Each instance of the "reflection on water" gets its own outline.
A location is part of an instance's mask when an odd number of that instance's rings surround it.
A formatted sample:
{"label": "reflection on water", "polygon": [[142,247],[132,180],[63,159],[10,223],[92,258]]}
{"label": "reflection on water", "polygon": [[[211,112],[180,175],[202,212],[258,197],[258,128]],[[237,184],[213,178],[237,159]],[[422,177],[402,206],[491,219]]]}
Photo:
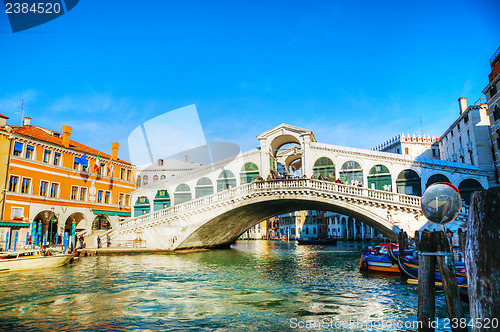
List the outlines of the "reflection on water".
{"label": "reflection on water", "polygon": [[[41,331],[57,330],[80,331],[189,331],[277,331],[292,330],[290,320],[315,320],[382,322],[389,323],[414,321],[416,317],[417,299],[416,286],[405,285],[398,276],[361,274],[358,270],[361,245],[340,241],[338,246],[298,246],[293,242],[269,241],[237,242],[232,250],[217,250],[186,254],[100,257],[84,257],[70,265],[59,268],[0,274],[0,329],[12,331],[36,330]],[[443,296],[439,295],[438,315],[445,317]],[[368,329],[352,327],[352,331]],[[416,330],[403,328],[393,330]]]}

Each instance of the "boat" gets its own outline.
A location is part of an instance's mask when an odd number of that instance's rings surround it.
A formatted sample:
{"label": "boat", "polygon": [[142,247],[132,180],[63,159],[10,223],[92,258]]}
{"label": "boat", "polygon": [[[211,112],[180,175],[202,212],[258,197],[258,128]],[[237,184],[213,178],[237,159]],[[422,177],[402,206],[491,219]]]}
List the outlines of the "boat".
{"label": "boat", "polygon": [[334,238],[315,239],[301,238],[296,238],[296,242],[297,241],[299,245],[336,245],[338,240]]}
{"label": "boat", "polygon": [[388,248],[396,245],[389,243],[383,243],[367,250],[362,251],[359,270],[362,271],[380,272],[393,273],[400,274],[398,265],[390,260],[388,256]]}
{"label": "boat", "polygon": [[[397,259],[400,272],[408,278],[410,284],[414,283],[418,283],[418,276],[419,264],[416,260],[406,257],[401,257],[390,249],[389,250],[389,256]],[[463,263],[457,262],[459,263],[455,263],[455,267],[458,271],[456,273],[457,282],[461,299],[465,302],[468,302],[468,288],[466,272],[464,268]],[[442,288],[442,282],[438,267],[436,266],[435,280],[435,284],[437,288]],[[413,281],[417,279],[417,282]]]}
{"label": "boat", "polygon": [[66,264],[75,256],[72,254],[67,254],[60,252],[60,248],[46,248],[44,249],[9,252],[0,252],[0,272],[9,272],[52,267],[58,267]]}

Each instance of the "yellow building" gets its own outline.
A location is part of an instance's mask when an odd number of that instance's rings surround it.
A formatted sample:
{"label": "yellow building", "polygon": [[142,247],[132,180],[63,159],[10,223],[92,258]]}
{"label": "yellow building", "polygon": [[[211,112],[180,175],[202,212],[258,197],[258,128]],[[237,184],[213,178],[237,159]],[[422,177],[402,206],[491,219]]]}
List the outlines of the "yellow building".
{"label": "yellow building", "polygon": [[[11,128],[10,150],[10,156],[5,185],[6,190],[2,208],[2,222],[5,228],[10,226],[10,233],[18,232],[18,241],[25,243],[32,223],[42,224],[42,237],[47,233],[47,243],[54,241],[56,237],[71,231],[72,221],[76,221],[76,232],[86,234],[87,243],[92,245],[95,237],[105,232],[110,228],[114,228],[119,220],[131,215],[131,194],[135,186],[135,166],[117,158],[119,143],[111,143],[112,154],[110,155],[69,139],[73,128],[63,125],[62,134],[52,130],[30,125],[31,118],[25,118],[23,126]],[[12,248],[13,236],[6,246]],[[2,162],[6,159],[2,151]],[[0,244],[0,248],[6,244]]]}

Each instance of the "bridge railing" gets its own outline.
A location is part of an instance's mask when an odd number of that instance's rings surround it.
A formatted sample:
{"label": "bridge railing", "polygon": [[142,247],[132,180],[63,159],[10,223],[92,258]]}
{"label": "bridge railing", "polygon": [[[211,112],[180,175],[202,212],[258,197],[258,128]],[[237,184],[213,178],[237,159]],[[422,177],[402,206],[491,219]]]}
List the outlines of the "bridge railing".
{"label": "bridge railing", "polygon": [[311,179],[281,179],[279,180],[257,181],[219,192],[164,209],[123,221],[118,226],[119,229],[127,228],[176,215],[219,202],[244,196],[250,193],[254,193],[296,188],[302,190],[314,190],[327,193],[337,193],[352,196],[366,197],[381,201],[399,203],[412,207],[416,207],[420,206],[420,197],[367,188],[348,185],[333,182]]}

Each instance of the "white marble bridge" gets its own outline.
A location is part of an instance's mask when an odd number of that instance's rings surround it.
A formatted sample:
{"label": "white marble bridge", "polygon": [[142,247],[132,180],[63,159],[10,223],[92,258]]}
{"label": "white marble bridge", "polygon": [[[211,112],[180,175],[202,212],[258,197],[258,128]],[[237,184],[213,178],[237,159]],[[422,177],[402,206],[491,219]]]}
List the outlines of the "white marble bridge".
{"label": "white marble bridge", "polygon": [[[133,197],[135,217],[118,224],[110,234],[114,242],[142,239],[152,248],[177,249],[223,246],[235,241],[241,234],[262,220],[284,213],[300,210],[324,210],[348,215],[374,228],[392,239],[399,230],[406,230],[410,235],[427,224],[420,210],[420,194],[433,182],[446,181],[451,183],[467,194],[472,182],[477,187],[487,188],[487,173],[472,165],[417,158],[405,155],[358,149],[318,143],[311,131],[283,124],[257,136],[261,147],[213,164],[202,166],[161,179],[145,185],[146,179],[143,175],[143,186],[135,191]],[[277,174],[279,164],[288,172],[299,170],[308,178],[284,180],[257,181],[259,175],[265,179],[272,174]],[[310,179],[318,176],[327,177],[329,181]],[[333,179],[341,179],[345,184],[334,183]],[[347,185],[354,182],[360,183],[362,187]]]}

